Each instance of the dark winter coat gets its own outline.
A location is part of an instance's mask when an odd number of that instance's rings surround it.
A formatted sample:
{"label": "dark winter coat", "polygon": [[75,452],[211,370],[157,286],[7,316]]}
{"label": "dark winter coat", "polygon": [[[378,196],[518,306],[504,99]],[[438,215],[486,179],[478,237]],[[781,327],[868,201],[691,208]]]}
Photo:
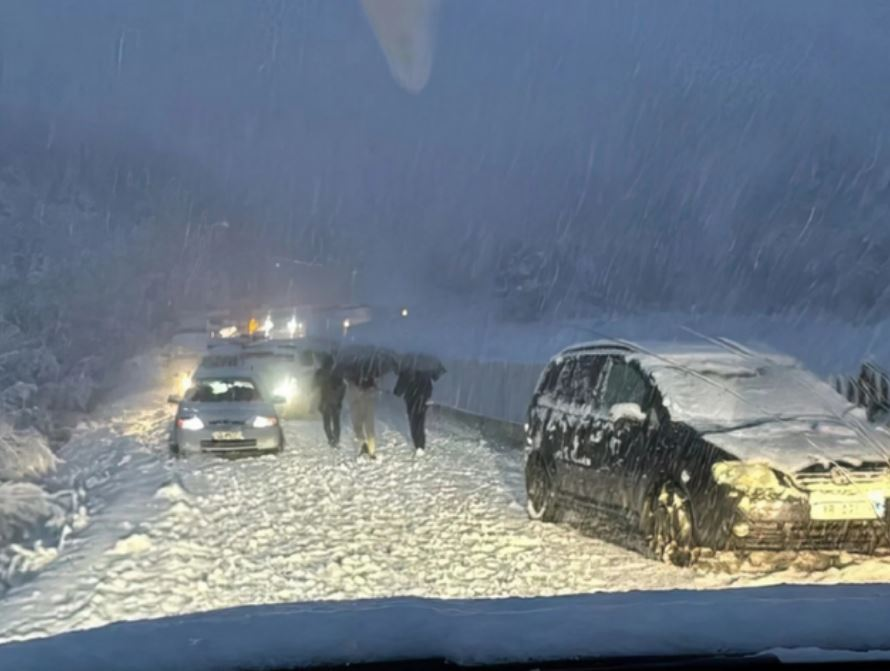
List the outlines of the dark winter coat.
{"label": "dark winter coat", "polygon": [[319,391],[319,408],[338,408],[342,406],[346,389],[345,383],[342,377],[334,372],[331,368],[319,368],[314,375],[314,385]]}
{"label": "dark winter coat", "polygon": [[394,390],[395,395],[403,397],[409,409],[419,409],[424,407],[432,396],[432,379],[430,375],[422,372],[412,371],[400,373]]}

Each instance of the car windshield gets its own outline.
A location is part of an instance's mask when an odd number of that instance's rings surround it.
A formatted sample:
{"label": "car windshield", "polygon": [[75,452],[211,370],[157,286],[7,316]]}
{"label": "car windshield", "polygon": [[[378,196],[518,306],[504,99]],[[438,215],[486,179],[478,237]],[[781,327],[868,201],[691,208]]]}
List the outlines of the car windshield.
{"label": "car windshield", "polygon": [[495,664],[566,667],[716,654],[730,666],[796,655],[817,661],[890,652],[890,0],[0,0],[0,670],[366,668]]}
{"label": "car windshield", "polygon": [[253,352],[247,352],[242,355],[243,360],[250,362],[254,360],[265,361],[283,361],[290,362],[294,361],[295,357],[294,353],[266,351],[255,351]]}
{"label": "car windshield", "polygon": [[260,394],[253,382],[241,379],[202,379],[195,382],[194,387],[188,391],[184,400],[196,403],[243,402],[253,402],[261,400]]}
{"label": "car windshield", "polygon": [[200,365],[204,368],[226,368],[237,367],[240,359],[240,355],[210,355],[203,358]]}
{"label": "car windshield", "polygon": [[665,399],[665,404],[676,419],[697,424],[727,427],[762,421],[800,418],[842,421],[851,406],[826,382],[798,367],[777,365],[771,363],[735,365],[705,360],[689,361],[677,366],[656,365],[651,371]]}

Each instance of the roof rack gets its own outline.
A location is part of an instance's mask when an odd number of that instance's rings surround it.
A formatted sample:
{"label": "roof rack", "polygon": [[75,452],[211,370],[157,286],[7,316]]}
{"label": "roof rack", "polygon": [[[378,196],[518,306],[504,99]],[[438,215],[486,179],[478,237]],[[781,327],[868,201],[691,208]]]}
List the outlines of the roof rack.
{"label": "roof rack", "polygon": [[585,351],[594,351],[605,350],[627,352],[632,352],[639,351],[635,347],[627,343],[617,341],[603,340],[576,344],[562,350],[560,354],[567,354]]}

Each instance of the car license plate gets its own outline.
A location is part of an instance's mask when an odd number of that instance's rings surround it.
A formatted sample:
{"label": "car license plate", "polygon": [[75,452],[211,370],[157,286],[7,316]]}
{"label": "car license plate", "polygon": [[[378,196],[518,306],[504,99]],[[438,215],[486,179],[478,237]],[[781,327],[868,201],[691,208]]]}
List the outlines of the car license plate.
{"label": "car license plate", "polygon": [[810,510],[810,516],[812,520],[821,521],[867,520],[874,520],[883,518],[883,503],[879,504],[867,497],[851,497],[849,498],[841,498],[811,501]]}
{"label": "car license plate", "polygon": [[215,441],[235,441],[243,439],[243,435],[241,431],[216,431],[212,433],[212,439]]}

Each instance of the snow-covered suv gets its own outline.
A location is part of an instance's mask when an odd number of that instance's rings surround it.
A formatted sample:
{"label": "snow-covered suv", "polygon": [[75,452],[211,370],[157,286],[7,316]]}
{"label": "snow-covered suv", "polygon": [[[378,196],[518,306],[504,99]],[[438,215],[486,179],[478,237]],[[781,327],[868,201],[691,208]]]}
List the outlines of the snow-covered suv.
{"label": "snow-covered suv", "polygon": [[630,524],[644,534],[656,556],[677,563],[689,562],[703,546],[716,549],[751,548],[852,548],[869,550],[888,542],[886,503],[890,490],[890,472],[884,455],[890,453],[889,436],[866,425],[863,411],[854,409],[827,384],[801,368],[792,358],[752,352],[732,343],[640,347],[629,343],[602,342],[567,349],[550,362],[540,379],[528,412],[526,480],[530,517],[555,522],[566,508],[605,515],[618,524]]}

